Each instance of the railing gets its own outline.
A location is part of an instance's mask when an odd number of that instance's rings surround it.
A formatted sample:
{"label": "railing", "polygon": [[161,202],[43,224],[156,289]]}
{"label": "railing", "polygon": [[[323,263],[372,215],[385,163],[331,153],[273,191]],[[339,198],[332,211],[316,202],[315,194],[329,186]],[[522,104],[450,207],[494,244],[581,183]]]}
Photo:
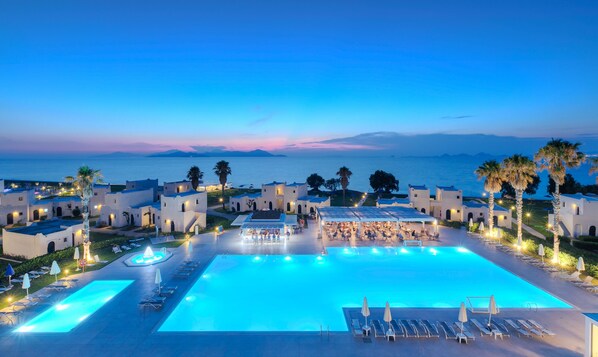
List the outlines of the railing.
{"label": "railing", "polygon": [[526,304],[528,308],[528,310],[536,312],[538,311],[538,304],[533,302],[529,302]]}

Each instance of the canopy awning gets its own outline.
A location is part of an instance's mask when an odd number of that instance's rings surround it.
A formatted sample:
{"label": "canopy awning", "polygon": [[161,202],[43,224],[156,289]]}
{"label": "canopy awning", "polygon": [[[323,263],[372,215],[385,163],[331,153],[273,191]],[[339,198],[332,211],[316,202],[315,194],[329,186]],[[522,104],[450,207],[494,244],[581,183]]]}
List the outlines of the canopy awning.
{"label": "canopy awning", "polygon": [[248,220],[249,215],[239,215],[239,216],[235,218],[235,219],[231,224],[231,226],[242,226],[244,222]]}
{"label": "canopy awning", "polygon": [[285,223],[279,223],[269,222],[271,223],[263,222],[265,223],[257,222],[247,222],[247,223],[242,224],[241,229],[245,230],[246,229],[254,229],[258,230],[267,229],[277,229],[284,230],[285,225],[283,224]]}
{"label": "canopy awning", "polygon": [[382,207],[373,207],[369,206],[365,207],[324,207],[318,208],[318,215],[323,222],[435,222],[435,218],[409,207],[394,206]]}

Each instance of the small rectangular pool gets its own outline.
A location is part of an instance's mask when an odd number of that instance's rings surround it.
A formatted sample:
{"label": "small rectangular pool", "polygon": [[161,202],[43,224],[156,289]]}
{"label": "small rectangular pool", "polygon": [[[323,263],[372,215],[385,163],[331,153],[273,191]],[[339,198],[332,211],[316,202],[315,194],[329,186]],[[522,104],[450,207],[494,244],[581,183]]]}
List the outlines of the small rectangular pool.
{"label": "small rectangular pool", "polygon": [[91,282],[87,285],[26,323],[17,328],[16,332],[24,333],[39,332],[53,332],[62,333],[70,331],[98,310],[132,283],[134,280],[99,280]]}
{"label": "small rectangular pool", "polygon": [[[500,308],[571,308],[568,304],[470,251],[460,247],[418,248],[394,248],[328,248],[328,255],[279,255],[261,256],[235,255],[217,256],[160,327],[159,332],[190,331],[320,331],[320,327],[334,331],[347,331],[343,308],[359,308],[365,295],[371,307],[383,308],[387,300],[393,308],[456,308],[470,296],[494,296]],[[486,305],[488,300],[471,300]]]}

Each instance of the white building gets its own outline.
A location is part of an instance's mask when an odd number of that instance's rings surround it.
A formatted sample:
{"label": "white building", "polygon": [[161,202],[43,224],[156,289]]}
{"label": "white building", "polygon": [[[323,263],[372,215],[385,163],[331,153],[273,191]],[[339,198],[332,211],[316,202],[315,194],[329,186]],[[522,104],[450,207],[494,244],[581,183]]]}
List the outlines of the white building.
{"label": "white building", "polygon": [[436,218],[451,221],[464,222],[462,210],[463,201],[462,190],[457,189],[453,186],[436,186],[436,197],[431,203],[431,215]]}
{"label": "white building", "polygon": [[207,192],[187,191],[189,192],[177,193],[170,195],[162,195],[160,202],[160,213],[159,217],[161,226],[163,232],[190,232],[194,231],[196,225],[202,228],[206,228],[207,202]]}
{"label": "white building", "polygon": [[29,221],[29,208],[35,201],[35,191],[32,189],[4,189],[4,181],[0,179],[0,225],[5,226],[15,224],[24,224]]}
{"label": "white building", "polygon": [[3,237],[2,241],[4,253],[13,256],[21,256],[30,259],[70,247],[74,245],[78,245],[82,243],[82,230],[83,226],[81,221],[53,219],[39,222],[32,223],[28,226],[11,229],[3,229]]}
{"label": "white building", "polygon": [[183,180],[183,181],[168,182],[164,182],[163,189],[163,194],[165,195],[169,195],[191,191],[193,191],[193,189],[192,185],[190,181]]}
{"label": "white building", "polygon": [[89,206],[90,214],[93,217],[100,216],[102,207],[105,201],[105,195],[111,193],[111,188],[109,184],[95,184],[93,188],[93,195],[90,200]]}
{"label": "white building", "polygon": [[410,202],[409,198],[398,198],[395,197],[391,198],[379,198],[376,202],[376,206],[379,207],[399,206],[400,207],[412,207],[412,203]]}
{"label": "white building", "polygon": [[[471,218],[474,222],[483,221],[488,225],[489,211],[489,205],[471,201],[465,201],[463,204],[463,217],[462,222],[468,222]],[[494,225],[498,227],[508,228],[510,229],[512,225],[512,219],[511,212],[505,208],[496,204],[494,206]]]}
{"label": "white building", "polygon": [[306,183],[295,183],[288,184],[285,182],[273,182],[262,185],[261,193],[250,194],[246,194],[230,197],[229,202],[229,208],[233,211],[245,212],[255,210],[275,210],[299,214],[307,214],[314,211],[318,207],[330,206],[330,199],[327,197],[308,196],[308,189]]}
{"label": "white building", "polygon": [[[579,193],[574,194],[562,194],[561,199],[560,218],[561,224],[559,228],[561,234],[569,237],[590,236],[596,236],[598,224],[598,196],[594,195],[586,195]],[[548,221],[549,226],[554,223],[554,214],[549,214]]]}
{"label": "white building", "polygon": [[125,190],[133,190],[152,189],[153,193],[153,201],[157,201],[159,198],[159,190],[158,179],[148,179],[142,180],[126,181],[125,186]]}
{"label": "white building", "polygon": [[430,209],[430,190],[424,185],[409,185],[408,199],[412,207],[417,210],[421,212],[426,214],[430,214],[431,210]]}
{"label": "white building", "polygon": [[101,211],[99,222],[112,227],[137,226],[141,226],[141,217],[139,213],[139,207],[148,206],[154,204],[154,190],[151,188],[143,188],[139,189],[128,189],[118,192],[109,193],[105,195],[105,201]]}

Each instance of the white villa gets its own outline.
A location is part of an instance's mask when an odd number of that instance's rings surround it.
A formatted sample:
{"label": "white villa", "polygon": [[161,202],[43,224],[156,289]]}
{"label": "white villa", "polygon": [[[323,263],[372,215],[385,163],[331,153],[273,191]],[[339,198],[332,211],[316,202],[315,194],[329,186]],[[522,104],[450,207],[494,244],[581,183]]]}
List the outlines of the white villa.
{"label": "white villa", "polygon": [[118,192],[109,193],[105,195],[105,200],[100,217],[99,222],[112,227],[123,227],[128,225],[141,226],[141,218],[139,210],[142,207],[149,206],[154,203],[154,192],[152,188],[142,188],[140,189],[128,189]]}
{"label": "white villa", "polygon": [[[422,213],[427,213],[436,218],[442,220],[461,222],[467,222],[471,219],[476,222],[481,220],[488,223],[489,216],[487,204],[471,201],[463,201],[463,191],[452,186],[437,186],[435,199],[430,198],[430,190],[424,185],[409,185],[408,199],[411,206]],[[495,204],[494,209],[494,224],[499,227],[505,227],[510,228],[512,223],[512,219],[510,211],[500,206]]]}
{"label": "white villa", "polygon": [[[598,218],[598,196],[594,195],[586,195],[579,193],[574,194],[561,194],[561,204],[560,213],[561,215],[560,234],[570,237],[589,236],[597,236]],[[554,218],[554,214],[549,214],[548,220],[548,224],[552,224]]]}
{"label": "white villa", "polygon": [[178,193],[182,193],[194,190],[190,181],[182,180],[183,181],[168,182],[164,182],[163,189],[162,193],[165,195],[170,195]]}
{"label": "white villa", "polygon": [[175,231],[182,232],[190,232],[194,231],[196,225],[202,228],[206,227],[207,209],[207,194],[205,191],[201,192],[193,191],[192,191],[161,196],[159,221],[163,232],[171,232]]}
{"label": "white villa", "polygon": [[299,214],[315,213],[318,207],[326,207],[330,206],[330,198],[313,196],[308,195],[307,183],[296,183],[288,184],[285,182],[275,182],[263,184],[260,193],[246,194],[230,197],[229,204],[230,210],[237,212],[243,212],[257,210],[275,210]]}
{"label": "white villa", "polygon": [[30,259],[59,250],[65,249],[74,245],[78,245],[82,243],[82,222],[77,220],[68,220],[53,219],[32,223],[28,226],[11,229],[3,229],[2,240],[3,250],[5,254],[16,256],[21,256]]}
{"label": "white villa", "polygon": [[148,179],[142,180],[126,181],[125,186],[125,190],[133,190],[152,189],[153,193],[153,199],[154,201],[158,200],[159,196],[159,188],[158,179]]}
{"label": "white villa", "polygon": [[0,180],[0,225],[5,226],[15,224],[24,224],[29,221],[29,207],[35,200],[35,191],[32,189],[4,189],[4,180]]}

